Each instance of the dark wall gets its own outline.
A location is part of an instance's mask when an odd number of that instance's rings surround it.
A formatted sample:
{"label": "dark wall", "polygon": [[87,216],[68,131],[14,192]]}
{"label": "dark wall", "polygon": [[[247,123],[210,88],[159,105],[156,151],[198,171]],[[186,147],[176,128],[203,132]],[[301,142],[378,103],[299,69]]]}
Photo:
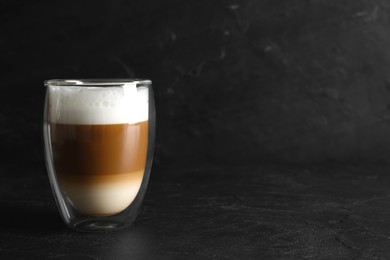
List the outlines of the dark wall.
{"label": "dark wall", "polygon": [[128,77],[149,78],[153,80],[156,96],[158,120],[156,154],[156,164],[188,164],[218,163],[229,164],[273,162],[318,162],[331,160],[344,161],[390,162],[390,1],[339,0],[335,1],[324,0],[268,1],[238,0],[188,1],[178,0],[150,1],[9,1],[0,4],[0,43],[2,71],[0,105],[0,144],[5,153],[1,160],[7,161],[42,162],[41,133],[41,118],[44,94],[43,80],[53,78],[87,78]]}

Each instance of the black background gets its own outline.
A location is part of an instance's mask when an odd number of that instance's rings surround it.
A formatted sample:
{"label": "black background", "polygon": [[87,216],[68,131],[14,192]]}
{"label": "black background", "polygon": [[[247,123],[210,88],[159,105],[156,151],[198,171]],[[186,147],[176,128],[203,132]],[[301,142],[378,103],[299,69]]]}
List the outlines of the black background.
{"label": "black background", "polygon": [[157,111],[157,137],[155,163],[163,165],[185,165],[224,164],[243,165],[276,162],[296,162],[353,161],[388,162],[390,157],[390,78],[388,74],[390,67],[389,4],[385,1],[327,1],[323,0],[275,1],[175,1],[114,1],[3,1],[0,7],[0,44],[2,69],[0,107],[0,138],[4,162],[16,161],[42,164],[41,127],[44,93],[43,80],[54,78],[91,78],[132,77],[152,79],[156,95]]}
{"label": "black background", "polygon": [[[41,259],[184,259],[390,259],[389,165],[390,157],[390,0],[198,0],[24,1],[14,0],[0,2],[0,178],[0,258],[25,259],[29,255]],[[43,80],[57,78],[123,78],[128,77],[152,79],[156,96],[157,118],[157,135],[154,165],[142,210],[134,225],[127,231],[102,235],[76,233],[66,228],[57,212],[44,165],[42,139],[42,119],[45,90]]]}

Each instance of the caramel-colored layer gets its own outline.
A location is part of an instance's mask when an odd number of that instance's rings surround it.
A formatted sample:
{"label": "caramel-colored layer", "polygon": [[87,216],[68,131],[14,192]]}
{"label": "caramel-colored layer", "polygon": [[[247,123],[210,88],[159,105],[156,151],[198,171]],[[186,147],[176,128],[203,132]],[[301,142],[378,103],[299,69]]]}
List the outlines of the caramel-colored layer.
{"label": "caramel-colored layer", "polygon": [[[104,176],[99,181],[107,178],[107,176],[139,171],[144,169],[146,163],[146,159],[148,139],[148,121],[132,124],[96,125],[77,125],[50,123],[50,130],[53,152],[54,164],[57,174],[62,178],[68,178],[74,180],[78,178],[82,182],[94,181],[96,176]],[[122,178],[118,176],[112,178]]]}
{"label": "caramel-colored layer", "polygon": [[58,176],[60,184],[64,183],[78,185],[95,185],[110,184],[133,181],[136,180],[143,179],[144,169],[129,173],[114,174],[106,175],[91,175],[85,174],[81,175],[67,174],[59,174]]}

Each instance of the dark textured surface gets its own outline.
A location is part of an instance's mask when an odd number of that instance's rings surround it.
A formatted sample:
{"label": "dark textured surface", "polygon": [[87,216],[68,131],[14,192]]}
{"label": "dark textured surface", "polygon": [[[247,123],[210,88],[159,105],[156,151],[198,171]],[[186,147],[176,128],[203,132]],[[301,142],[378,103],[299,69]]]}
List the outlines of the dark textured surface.
{"label": "dark textured surface", "polygon": [[390,259],[390,200],[390,167],[370,165],[292,166],[270,166],[254,167],[178,169],[158,168],[154,169],[141,213],[132,228],[116,233],[104,234],[81,234],[68,230],[62,222],[54,204],[43,167],[35,166],[30,175],[20,174],[13,169],[8,169],[0,184],[0,205],[3,210],[0,216],[0,259],[127,259],[131,257],[137,259],[280,259]]}
{"label": "dark textured surface", "polygon": [[172,0],[168,1],[85,1],[81,2],[59,1],[2,1],[0,8],[0,41],[2,73],[0,104],[0,146],[8,151],[3,161],[15,160],[20,152],[26,160],[37,161],[43,155],[40,146],[40,124],[44,90],[42,86],[43,80],[53,78],[147,77],[153,80],[156,93],[158,120],[156,163],[169,164],[194,165],[205,162],[228,163],[232,164],[268,162],[304,162],[360,160],[388,162],[390,157],[389,112],[390,96],[390,57],[389,4],[384,0],[330,1],[326,0],[268,1],[241,0],[187,1]]}
{"label": "dark textured surface", "polygon": [[[389,166],[375,166],[375,162],[390,163],[390,30],[389,1],[269,0],[160,1],[152,0],[119,1],[15,1],[0,2],[1,93],[0,98],[0,204],[0,258],[11,259],[117,259],[133,257],[143,259],[222,258],[306,259],[390,259]],[[55,207],[44,168],[41,135],[44,92],[43,80],[53,78],[105,78],[109,77],[137,77],[153,79],[157,105],[157,136],[155,166],[143,209],[133,229],[103,236],[72,233],[62,224]],[[320,166],[297,166],[281,163],[311,163],[326,162]],[[285,166],[267,166],[263,163]]]}

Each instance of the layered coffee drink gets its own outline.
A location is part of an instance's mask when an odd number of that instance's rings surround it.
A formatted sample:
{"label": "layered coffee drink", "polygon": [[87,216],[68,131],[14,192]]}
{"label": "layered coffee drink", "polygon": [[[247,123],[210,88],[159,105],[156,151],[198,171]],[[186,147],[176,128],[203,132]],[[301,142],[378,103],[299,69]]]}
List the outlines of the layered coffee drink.
{"label": "layered coffee drink", "polygon": [[140,189],[144,174],[146,162],[148,143],[148,90],[130,83],[124,86],[104,88],[85,87],[87,88],[51,86],[48,91],[48,120],[52,151],[54,169],[59,187],[65,198],[78,212],[90,216],[109,216],[119,213],[128,207],[136,197]]}

